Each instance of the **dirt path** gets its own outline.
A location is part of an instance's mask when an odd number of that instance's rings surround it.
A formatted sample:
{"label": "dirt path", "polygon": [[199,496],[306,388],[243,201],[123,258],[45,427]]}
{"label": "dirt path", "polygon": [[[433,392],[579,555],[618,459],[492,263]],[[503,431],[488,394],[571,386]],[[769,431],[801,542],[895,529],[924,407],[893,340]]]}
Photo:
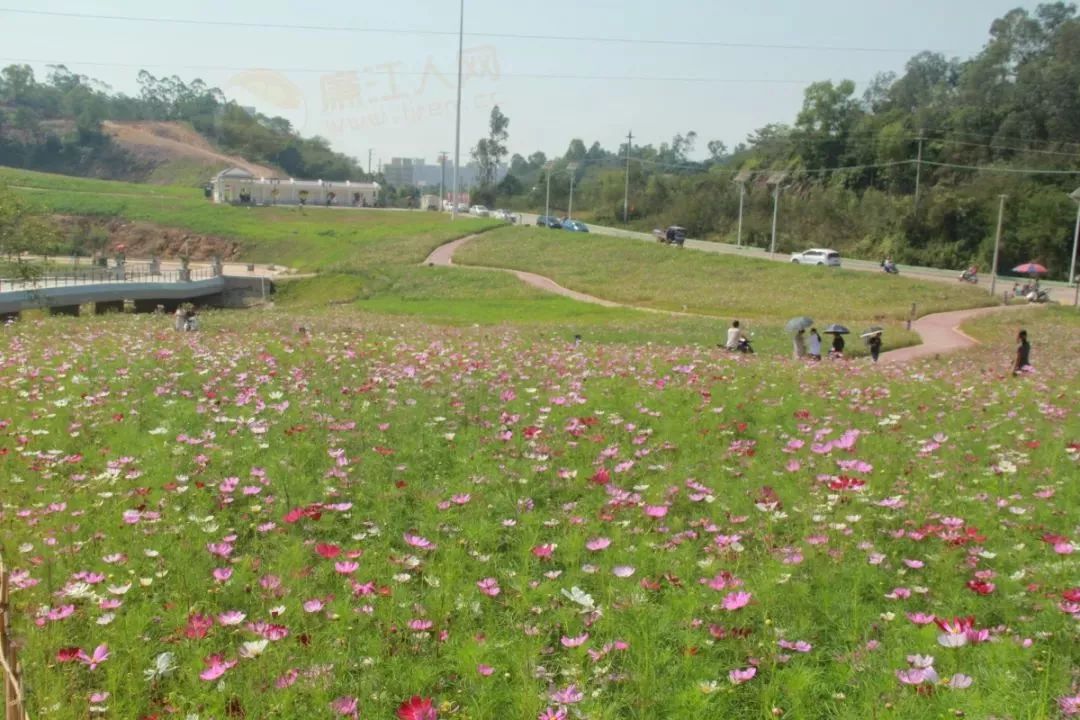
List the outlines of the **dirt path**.
{"label": "dirt path", "polygon": [[[921,358],[954,352],[978,345],[978,341],[963,333],[958,327],[965,321],[988,314],[1028,306],[1021,305],[1008,307],[988,307],[927,315],[914,321],[911,327],[922,339],[922,344],[882,353],[880,361],[890,363],[904,363]],[[556,294],[577,300],[609,307],[618,307],[677,316],[716,317],[704,315],[646,308],[618,303],[568,289],[543,276],[524,271],[480,266],[465,266],[476,269],[495,270],[512,273],[528,285]],[[445,267],[454,266],[453,257],[456,251],[477,236],[470,235],[440,246],[429,255],[424,264]]]}
{"label": "dirt path", "polygon": [[954,352],[976,346],[979,342],[962,331],[960,325],[969,320],[993,313],[1030,307],[1026,305],[1007,306],[998,306],[933,314],[925,316],[914,321],[912,328],[921,338],[922,344],[891,351],[881,354],[880,361],[890,363],[904,363],[921,358]]}
{"label": "dirt path", "polygon": [[[669,315],[694,316],[693,314],[627,305],[571,290],[556,283],[551,279],[534,273],[512,269],[470,265],[465,267],[476,269],[511,273],[530,286],[579,301],[613,308],[617,307]],[[458,249],[478,236],[470,235],[440,246],[425,259],[425,265],[449,267],[454,265],[453,256]],[[700,317],[713,317],[704,315],[696,315]]]}

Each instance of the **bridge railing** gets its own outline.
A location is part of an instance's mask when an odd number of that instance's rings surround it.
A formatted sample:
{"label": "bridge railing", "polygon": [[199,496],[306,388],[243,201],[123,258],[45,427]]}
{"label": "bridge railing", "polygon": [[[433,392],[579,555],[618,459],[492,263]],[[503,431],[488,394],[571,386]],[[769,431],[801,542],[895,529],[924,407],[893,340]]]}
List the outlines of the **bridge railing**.
{"label": "bridge railing", "polygon": [[162,270],[153,273],[148,266],[127,266],[120,268],[100,268],[46,275],[34,279],[12,278],[0,278],[0,292],[9,292],[84,285],[142,283],[184,283],[211,279],[218,276],[212,268],[203,268],[184,270]]}

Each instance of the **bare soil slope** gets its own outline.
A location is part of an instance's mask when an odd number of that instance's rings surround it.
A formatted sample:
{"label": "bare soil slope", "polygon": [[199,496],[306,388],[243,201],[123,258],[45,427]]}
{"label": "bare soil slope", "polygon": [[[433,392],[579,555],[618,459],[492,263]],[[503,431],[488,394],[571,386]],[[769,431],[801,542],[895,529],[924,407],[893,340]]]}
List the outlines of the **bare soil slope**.
{"label": "bare soil slope", "polygon": [[260,177],[276,177],[280,173],[272,168],[247,161],[241,157],[224,154],[215,149],[204,137],[182,123],[149,121],[133,122],[121,122],[105,121],[102,127],[114,140],[145,163],[155,166],[179,161],[207,166],[207,178],[218,170],[230,167],[239,167]]}

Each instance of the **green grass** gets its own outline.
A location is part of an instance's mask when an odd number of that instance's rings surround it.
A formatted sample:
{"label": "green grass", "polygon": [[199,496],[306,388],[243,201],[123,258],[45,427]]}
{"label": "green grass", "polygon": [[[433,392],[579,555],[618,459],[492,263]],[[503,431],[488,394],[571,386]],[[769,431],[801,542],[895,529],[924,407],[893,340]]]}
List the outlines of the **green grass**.
{"label": "green grass", "polygon": [[152,186],[78,179],[38,173],[0,170],[0,180],[16,188],[32,186],[33,190],[17,190],[38,212],[127,218],[242,241],[241,259],[256,262],[273,262],[309,272],[350,271],[382,265],[418,264],[437,246],[460,236],[498,226],[499,220],[464,218],[452,223],[442,213],[286,207],[237,207],[213,204],[203,198],[201,191],[173,186]]}
{"label": "green grass", "polygon": [[[1034,337],[1056,339],[1030,378],[986,372],[999,353],[992,345],[911,371],[862,364],[807,366],[727,355],[712,348],[567,343],[544,326],[435,328],[405,318],[283,307],[284,301],[268,311],[206,313],[201,333],[171,333],[168,317],[124,316],[26,321],[0,328],[0,529],[0,551],[19,581],[10,601],[31,716],[68,720],[158,717],[338,718],[331,701],[358,697],[361,718],[389,718],[413,694],[433,698],[443,720],[531,719],[554,702],[550,692],[573,685],[582,692],[570,715],[594,720],[781,717],[854,719],[1057,718],[1056,698],[1075,693],[1076,619],[1062,609],[1064,592],[1077,585],[1075,559],[1044,539],[1052,533],[1078,540],[1075,397],[1080,390],[1080,336],[1071,317],[1056,312],[1022,318]],[[909,613],[972,617],[989,641],[942,648],[937,627],[912,623]],[[924,683],[919,692],[896,678],[914,655],[931,656],[942,680],[961,672],[974,680],[967,690]],[[364,292],[356,276],[307,287],[327,302]],[[101,644],[110,656],[98,666],[60,660],[65,647],[91,652]],[[465,292],[465,281],[432,275],[395,279],[403,298],[433,277]],[[998,316],[979,323],[989,338],[1009,331],[1015,318]],[[275,638],[242,658],[241,649],[268,631],[260,622],[280,626]],[[217,678],[200,678],[215,655],[237,663]],[[591,614],[566,597],[573,587],[591,596],[600,611]],[[169,673],[146,679],[162,652],[173,659]],[[474,293],[510,293],[476,274]],[[743,608],[724,609],[723,601],[737,591],[751,595]],[[91,712],[90,693],[106,693],[107,712]],[[757,675],[736,686],[728,672],[752,667]],[[968,588],[976,577],[994,585],[985,595]],[[225,612],[245,613],[240,624],[221,624]],[[480,591],[485,577],[499,584],[497,596]],[[435,548],[410,546],[413,534],[429,539]],[[585,545],[601,536],[611,541],[603,551]],[[214,618],[200,633],[193,616]],[[806,653],[779,646],[802,640]],[[336,567],[350,553],[357,568]]]}
{"label": "green grass", "polygon": [[573,235],[526,228],[504,228],[488,233],[465,247],[455,256],[459,263],[529,270],[550,277],[571,289],[634,305],[735,317],[790,317],[807,314],[821,323],[906,319],[913,302],[920,314],[992,304],[983,291],[946,284],[839,269],[795,266],[769,261],[703,253],[596,235]]}

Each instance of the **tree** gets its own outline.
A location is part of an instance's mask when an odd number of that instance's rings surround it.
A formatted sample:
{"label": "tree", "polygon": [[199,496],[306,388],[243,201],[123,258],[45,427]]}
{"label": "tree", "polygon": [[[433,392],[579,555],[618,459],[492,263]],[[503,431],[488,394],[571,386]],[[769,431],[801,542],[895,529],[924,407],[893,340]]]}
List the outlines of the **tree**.
{"label": "tree", "polygon": [[713,162],[721,162],[728,156],[727,147],[724,142],[717,140],[707,142],[707,147],[710,157]]}
{"label": "tree", "polygon": [[492,109],[489,121],[489,134],[487,138],[480,140],[471,152],[472,158],[479,166],[479,186],[484,187],[493,185],[495,180],[498,165],[507,153],[505,143],[508,138],[507,128],[509,124],[509,120],[497,105]]}

